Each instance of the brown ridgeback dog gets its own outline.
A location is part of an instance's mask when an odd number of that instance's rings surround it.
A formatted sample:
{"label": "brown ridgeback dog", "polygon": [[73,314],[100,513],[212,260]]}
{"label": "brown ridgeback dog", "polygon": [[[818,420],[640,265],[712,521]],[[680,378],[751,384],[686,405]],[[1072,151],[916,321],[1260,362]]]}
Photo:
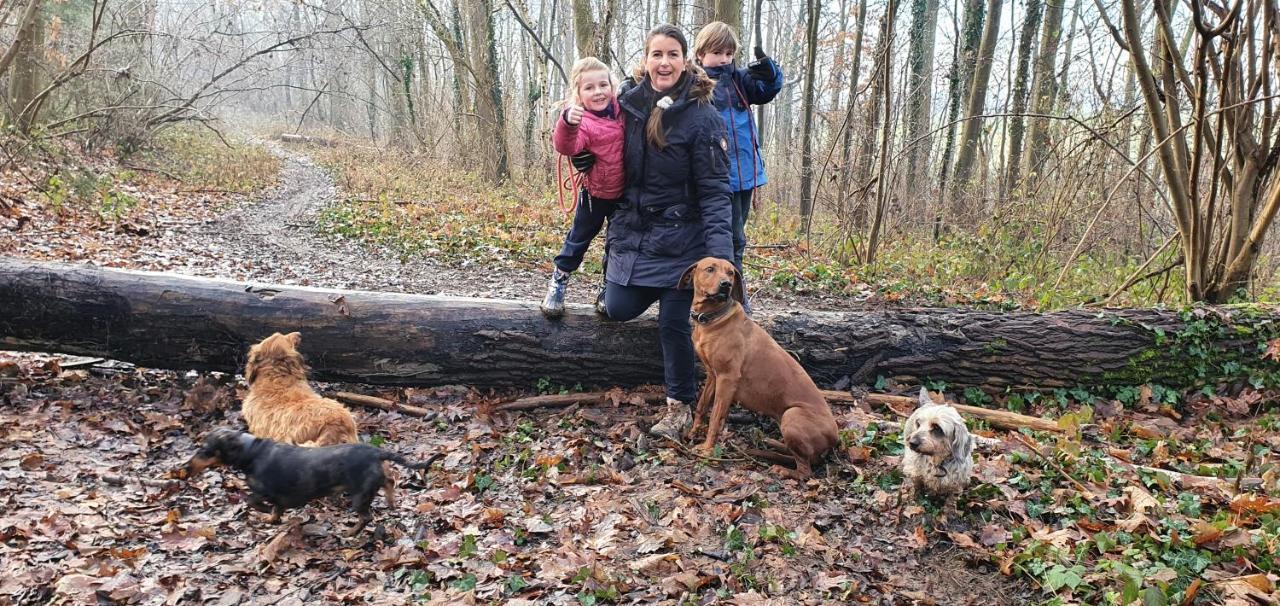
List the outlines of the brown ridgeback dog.
{"label": "brown ridgeback dog", "polygon": [[707,380],[698,401],[693,424],[685,438],[692,438],[700,429],[713,400],[705,441],[694,450],[705,456],[711,451],[723,426],[730,404],[736,401],[748,409],[777,419],[785,445],[796,465],[795,471],[776,465],[771,470],[794,479],[808,479],[812,474],[812,464],[838,442],[837,424],[827,402],[800,364],[767,333],[747,316],[742,306],[744,296],[741,276],[729,261],[708,256],[687,269],[680,280],[681,287],[692,284],[694,295],[691,316],[694,326],[692,338],[697,353],[707,371]]}

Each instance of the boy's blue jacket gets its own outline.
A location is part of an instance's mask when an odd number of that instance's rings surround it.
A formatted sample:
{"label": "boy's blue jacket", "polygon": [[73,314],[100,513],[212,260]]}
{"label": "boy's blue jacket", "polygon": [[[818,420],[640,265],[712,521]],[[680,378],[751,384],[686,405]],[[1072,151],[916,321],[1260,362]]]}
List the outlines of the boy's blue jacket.
{"label": "boy's blue jacket", "polygon": [[744,69],[740,69],[731,64],[704,69],[709,76],[717,82],[713,95],[714,103],[728,129],[729,178],[730,188],[733,192],[746,191],[762,186],[767,182],[759,147],[758,135],[749,106],[769,103],[780,92],[783,85],[783,75],[781,69],[771,58],[766,57],[760,60],[771,68],[773,77],[767,80],[757,80]]}

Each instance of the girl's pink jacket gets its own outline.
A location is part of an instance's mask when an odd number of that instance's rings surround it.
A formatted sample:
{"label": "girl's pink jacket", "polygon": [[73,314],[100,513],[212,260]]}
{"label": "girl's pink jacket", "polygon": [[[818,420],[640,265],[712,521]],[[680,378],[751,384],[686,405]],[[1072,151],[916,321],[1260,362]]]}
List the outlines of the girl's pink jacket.
{"label": "girl's pink jacket", "polygon": [[586,150],[596,156],[595,163],[585,176],[587,191],[596,199],[618,199],[622,197],[624,181],[623,158],[624,130],[621,109],[615,96],[611,103],[614,115],[613,119],[600,117],[586,110],[579,125],[570,125],[565,121],[563,110],[556,118],[553,133],[553,146],[558,153],[571,157]]}

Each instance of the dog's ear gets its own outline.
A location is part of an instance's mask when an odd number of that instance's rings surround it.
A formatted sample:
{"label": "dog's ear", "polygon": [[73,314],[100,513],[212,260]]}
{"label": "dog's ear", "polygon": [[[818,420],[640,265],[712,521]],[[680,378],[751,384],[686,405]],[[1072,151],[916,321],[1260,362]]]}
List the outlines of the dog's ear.
{"label": "dog's ear", "polygon": [[951,428],[952,434],[951,442],[953,456],[962,460],[970,460],[975,446],[973,437],[964,425],[962,419],[959,426]]}
{"label": "dog's ear", "polygon": [[295,349],[299,347],[300,343],[301,337],[300,333],[295,331],[283,336],[288,340],[288,341]]}
{"label": "dog's ear", "polygon": [[250,349],[247,357],[244,376],[245,376],[246,383],[252,385],[257,375],[258,357],[258,345],[254,345]]}
{"label": "dog's ear", "polygon": [[920,389],[918,400],[918,407],[922,407],[936,404],[932,400],[926,388],[923,385]]}
{"label": "dog's ear", "polygon": [[677,284],[677,289],[693,289],[693,273],[697,268],[701,262],[697,262],[687,268],[683,273]]}
{"label": "dog's ear", "polygon": [[734,284],[732,290],[731,289],[732,296],[740,304],[745,306],[745,283],[741,272],[735,267],[734,270]]}

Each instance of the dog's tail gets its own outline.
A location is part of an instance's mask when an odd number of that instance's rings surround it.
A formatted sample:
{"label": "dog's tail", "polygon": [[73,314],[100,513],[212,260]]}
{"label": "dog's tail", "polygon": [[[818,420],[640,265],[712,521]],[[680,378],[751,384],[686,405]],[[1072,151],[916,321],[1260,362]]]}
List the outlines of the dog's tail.
{"label": "dog's tail", "polygon": [[402,466],[413,469],[427,469],[437,460],[442,456],[441,453],[436,453],[430,456],[424,461],[416,463],[410,461],[398,454],[387,450],[382,450],[379,456],[383,461],[390,461]]}

